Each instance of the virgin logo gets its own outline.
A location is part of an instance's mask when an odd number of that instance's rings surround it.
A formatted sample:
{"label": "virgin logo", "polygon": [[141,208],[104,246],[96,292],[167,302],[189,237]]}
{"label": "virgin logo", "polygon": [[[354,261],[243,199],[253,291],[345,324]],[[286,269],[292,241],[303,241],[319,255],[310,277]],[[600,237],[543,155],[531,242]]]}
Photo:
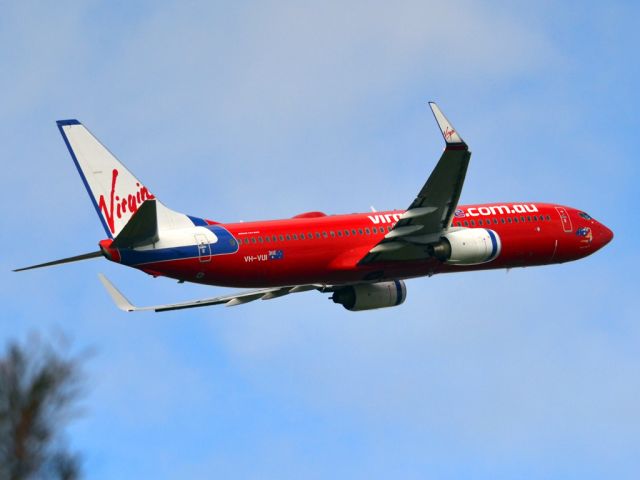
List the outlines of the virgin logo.
{"label": "virgin logo", "polygon": [[444,136],[446,140],[450,141],[453,136],[456,132],[452,129],[448,127],[445,128]]}
{"label": "virgin logo", "polygon": [[115,218],[121,219],[127,213],[134,214],[138,209],[140,204],[146,200],[155,198],[145,187],[136,182],[137,191],[132,194],[123,195],[122,198],[115,194],[117,179],[119,173],[117,169],[113,169],[112,174],[112,181],[108,206],[103,194],[99,196],[98,206],[109,227],[111,233],[115,233]]}

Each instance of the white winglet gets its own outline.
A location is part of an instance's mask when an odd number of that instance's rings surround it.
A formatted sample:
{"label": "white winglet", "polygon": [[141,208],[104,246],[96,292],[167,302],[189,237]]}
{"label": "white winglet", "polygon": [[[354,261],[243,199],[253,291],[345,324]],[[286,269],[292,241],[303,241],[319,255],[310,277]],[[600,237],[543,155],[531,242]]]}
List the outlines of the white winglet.
{"label": "white winglet", "polygon": [[452,144],[463,144],[465,143],[457,132],[448,120],[444,115],[438,106],[433,102],[429,102],[429,105],[437,122],[442,134],[445,141],[447,145]]}
{"label": "white winglet", "polygon": [[101,273],[98,274],[100,280],[118,308],[124,311],[130,312],[133,311],[138,310],[138,308],[131,304],[121,292]]}

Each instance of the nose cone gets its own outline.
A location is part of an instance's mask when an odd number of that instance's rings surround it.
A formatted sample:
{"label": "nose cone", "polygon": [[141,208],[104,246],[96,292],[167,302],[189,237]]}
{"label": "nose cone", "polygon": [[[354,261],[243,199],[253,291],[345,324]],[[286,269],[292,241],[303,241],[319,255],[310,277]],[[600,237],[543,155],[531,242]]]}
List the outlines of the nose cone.
{"label": "nose cone", "polygon": [[599,223],[596,236],[597,248],[601,248],[608,244],[612,240],[614,236],[613,232],[609,228],[602,224]]}

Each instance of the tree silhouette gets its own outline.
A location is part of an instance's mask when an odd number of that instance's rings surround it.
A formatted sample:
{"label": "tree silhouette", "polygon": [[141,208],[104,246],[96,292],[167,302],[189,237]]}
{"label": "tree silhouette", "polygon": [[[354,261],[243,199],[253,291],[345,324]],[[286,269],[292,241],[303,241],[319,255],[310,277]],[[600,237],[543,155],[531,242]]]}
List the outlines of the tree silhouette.
{"label": "tree silhouette", "polygon": [[79,393],[81,380],[79,361],[64,354],[65,346],[46,344],[34,336],[24,346],[14,342],[9,342],[3,355],[0,359],[0,480],[37,479],[41,478],[70,480],[79,478],[79,456],[66,450],[63,442],[62,429],[73,412],[72,408]]}

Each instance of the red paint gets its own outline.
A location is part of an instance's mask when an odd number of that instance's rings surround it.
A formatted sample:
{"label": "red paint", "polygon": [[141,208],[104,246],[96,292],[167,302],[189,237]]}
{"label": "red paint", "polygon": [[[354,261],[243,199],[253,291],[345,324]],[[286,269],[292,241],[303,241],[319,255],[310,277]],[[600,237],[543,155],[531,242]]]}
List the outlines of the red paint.
{"label": "red paint", "polygon": [[[136,183],[137,191],[132,194],[115,195],[117,184],[117,180],[119,173],[118,169],[112,169],[112,177],[111,190],[109,196],[109,204],[106,203],[104,195],[100,195],[98,202],[99,209],[106,221],[111,233],[115,233],[115,216],[119,219],[127,212],[131,214],[135,213],[138,209],[139,205],[146,200],[155,198],[146,188],[138,183]],[[114,206],[117,208],[114,217]]]}
{"label": "red paint", "polygon": [[[445,264],[431,258],[425,260],[386,262],[358,265],[359,261],[381,240],[403,211],[395,211],[314,217],[302,217],[279,220],[222,224],[235,238],[242,241],[236,254],[212,255],[210,263],[201,263],[198,257],[193,258],[149,263],[136,267],[155,274],[198,283],[238,287],[259,287],[302,284],[335,284],[364,281],[374,276],[378,279],[401,279],[441,273],[541,265],[577,260],[593,253],[608,243],[614,234],[597,220],[580,218],[576,209],[549,204],[500,203],[457,207],[464,215],[453,219],[452,227],[473,228],[489,228],[499,235],[502,245],[501,254],[491,262],[473,266],[458,266]],[[263,258],[273,249],[283,250],[282,259],[245,261],[245,257]],[[577,236],[575,230],[582,227],[590,228],[592,241],[586,244],[584,236]],[[559,213],[560,208],[571,221],[574,228],[572,233],[565,232],[566,221]],[[305,240],[286,240],[286,235],[305,233]],[[245,244],[243,238],[263,237],[263,242]],[[278,241],[264,242],[267,235],[271,238],[275,235]],[[306,239],[307,233],[313,233],[313,239]],[[483,216],[478,212],[496,212]],[[343,232],[348,229],[350,234],[347,238]],[[354,229],[363,233],[351,234]],[[278,240],[281,234],[285,240]]]}
{"label": "red paint", "polygon": [[452,137],[456,132],[452,129],[448,127],[446,127],[444,132],[444,136],[447,141],[450,141]]}
{"label": "red paint", "polygon": [[120,252],[115,248],[110,247],[114,241],[110,239],[106,239],[99,242],[99,246],[106,258],[115,262],[121,262]]}

